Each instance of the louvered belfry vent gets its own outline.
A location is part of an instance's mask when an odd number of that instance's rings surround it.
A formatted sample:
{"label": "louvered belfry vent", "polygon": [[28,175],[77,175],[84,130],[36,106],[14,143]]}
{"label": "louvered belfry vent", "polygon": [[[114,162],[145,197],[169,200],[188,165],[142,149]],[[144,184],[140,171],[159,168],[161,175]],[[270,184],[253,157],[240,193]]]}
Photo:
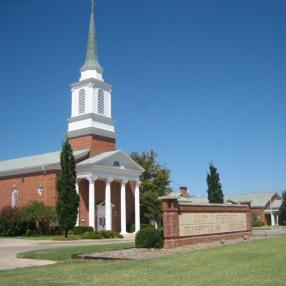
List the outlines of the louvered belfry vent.
{"label": "louvered belfry vent", "polygon": [[85,90],[83,89],[82,88],[79,92],[79,114],[81,114],[85,113]]}
{"label": "louvered belfry vent", "polygon": [[98,94],[98,113],[100,114],[104,114],[104,93],[102,89],[99,89]]}

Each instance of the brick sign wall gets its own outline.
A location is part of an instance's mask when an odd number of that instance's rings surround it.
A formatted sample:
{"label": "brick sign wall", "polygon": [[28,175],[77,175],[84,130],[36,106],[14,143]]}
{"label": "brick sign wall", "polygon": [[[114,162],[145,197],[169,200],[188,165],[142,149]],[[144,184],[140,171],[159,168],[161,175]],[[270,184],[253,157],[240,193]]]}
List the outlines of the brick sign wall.
{"label": "brick sign wall", "polygon": [[169,248],[190,244],[207,242],[224,239],[232,239],[247,236],[251,236],[251,214],[249,206],[245,205],[208,204],[193,204],[190,202],[180,202],[179,199],[165,197],[162,200],[164,234],[164,247]]}

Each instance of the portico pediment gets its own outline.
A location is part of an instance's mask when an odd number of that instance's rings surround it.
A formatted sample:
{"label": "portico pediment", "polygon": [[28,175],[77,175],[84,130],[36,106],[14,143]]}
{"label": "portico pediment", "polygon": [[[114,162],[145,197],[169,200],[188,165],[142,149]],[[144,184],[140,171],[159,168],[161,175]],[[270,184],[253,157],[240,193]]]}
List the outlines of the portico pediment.
{"label": "portico pediment", "polygon": [[145,171],[141,166],[125,153],[119,150],[115,151],[105,152],[93,157],[87,159],[77,164],[77,171],[79,174],[88,172],[97,173],[101,173],[113,175],[118,175],[122,176],[127,175],[134,177],[134,176],[138,177]]}

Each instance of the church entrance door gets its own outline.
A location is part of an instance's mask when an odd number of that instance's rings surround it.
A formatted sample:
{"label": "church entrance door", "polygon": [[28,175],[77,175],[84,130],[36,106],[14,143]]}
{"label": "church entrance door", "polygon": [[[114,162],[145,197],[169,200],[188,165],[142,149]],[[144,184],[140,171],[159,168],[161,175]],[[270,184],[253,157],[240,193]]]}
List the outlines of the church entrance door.
{"label": "church entrance door", "polygon": [[98,231],[105,230],[105,205],[98,205],[97,208],[97,229]]}

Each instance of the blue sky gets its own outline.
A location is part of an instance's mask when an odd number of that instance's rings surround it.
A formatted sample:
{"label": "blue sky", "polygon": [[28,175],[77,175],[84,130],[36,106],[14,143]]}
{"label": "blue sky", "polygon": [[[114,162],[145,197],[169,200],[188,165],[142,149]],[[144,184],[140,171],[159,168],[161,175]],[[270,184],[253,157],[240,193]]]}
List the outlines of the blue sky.
{"label": "blue sky", "polygon": [[[172,170],[172,186],[176,189],[181,185],[187,185],[193,195],[206,195],[205,179],[209,162],[213,161],[220,174],[225,194],[266,191],[280,191],[286,188],[285,164],[286,160],[286,80],[286,56],[286,1],[250,0],[231,1],[227,0],[155,0],[151,1],[135,0],[98,0],[96,6],[96,21],[100,64],[105,68],[104,79],[113,85],[113,116],[116,120],[117,138],[117,148],[128,152],[154,149],[159,155],[159,161]],[[0,72],[1,94],[0,131],[1,137],[0,160],[56,150],[60,149],[67,126],[66,120],[70,115],[70,84],[79,80],[79,69],[84,62],[90,9],[89,0],[31,0],[27,1],[13,0],[0,0]]]}

